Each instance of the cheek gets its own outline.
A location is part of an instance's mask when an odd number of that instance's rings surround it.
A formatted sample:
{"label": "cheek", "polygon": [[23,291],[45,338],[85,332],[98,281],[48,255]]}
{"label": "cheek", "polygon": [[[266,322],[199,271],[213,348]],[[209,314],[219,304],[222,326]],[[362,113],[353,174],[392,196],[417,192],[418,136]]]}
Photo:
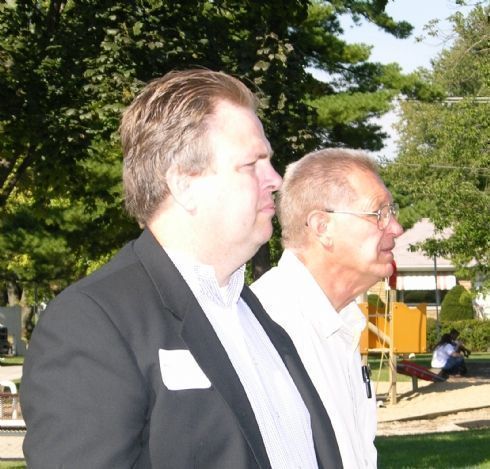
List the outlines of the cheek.
{"label": "cheek", "polygon": [[356,249],[358,253],[362,256],[372,258],[370,257],[376,256],[377,257],[380,251],[379,247],[380,247],[378,240],[372,237],[367,236],[359,239],[356,245]]}
{"label": "cheek", "polygon": [[249,181],[248,184],[243,184],[237,196],[240,200],[240,210],[250,214],[256,214],[262,198],[259,187],[254,181]]}
{"label": "cheek", "polygon": [[356,252],[359,258],[370,264],[376,264],[382,262],[383,254],[381,249],[381,245],[378,239],[370,238],[366,238],[363,240],[361,240],[356,248]]}
{"label": "cheek", "polygon": [[224,206],[226,207],[223,212],[223,218],[225,223],[234,225],[238,230],[245,231],[249,230],[256,222],[257,217],[256,198],[252,197],[249,192],[239,191],[232,193],[228,193],[224,201]]}

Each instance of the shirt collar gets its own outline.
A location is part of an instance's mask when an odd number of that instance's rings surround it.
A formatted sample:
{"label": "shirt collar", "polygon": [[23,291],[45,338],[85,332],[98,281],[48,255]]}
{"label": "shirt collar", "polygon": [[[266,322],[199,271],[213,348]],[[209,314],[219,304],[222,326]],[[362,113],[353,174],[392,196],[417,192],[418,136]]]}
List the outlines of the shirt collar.
{"label": "shirt collar", "polygon": [[214,267],[210,265],[200,263],[186,253],[181,251],[164,249],[165,251],[193,292],[198,297],[207,298],[215,303],[224,307],[230,307],[238,302],[244,285],[245,264],[233,272],[227,285],[220,287],[217,280]]}

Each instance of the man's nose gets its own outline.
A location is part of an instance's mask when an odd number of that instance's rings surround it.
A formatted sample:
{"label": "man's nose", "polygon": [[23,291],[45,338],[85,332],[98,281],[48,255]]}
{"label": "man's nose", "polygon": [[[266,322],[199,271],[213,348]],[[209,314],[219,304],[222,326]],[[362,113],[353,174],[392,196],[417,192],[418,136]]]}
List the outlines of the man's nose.
{"label": "man's nose", "polygon": [[277,172],[272,165],[272,164],[269,163],[269,165],[267,177],[268,186],[273,190],[271,191],[276,191],[281,187],[282,183],[282,178]]}
{"label": "man's nose", "polygon": [[392,217],[389,224],[387,228],[392,235],[396,238],[403,234],[404,230],[400,223],[399,222],[396,218]]}

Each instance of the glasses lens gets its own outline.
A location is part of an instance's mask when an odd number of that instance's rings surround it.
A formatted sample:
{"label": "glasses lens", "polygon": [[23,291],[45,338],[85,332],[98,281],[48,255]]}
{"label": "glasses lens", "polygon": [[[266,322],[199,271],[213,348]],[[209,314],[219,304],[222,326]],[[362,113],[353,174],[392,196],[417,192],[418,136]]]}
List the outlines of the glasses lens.
{"label": "glasses lens", "polygon": [[398,204],[395,204],[391,205],[391,216],[396,219],[398,219],[399,212],[399,208]]}
{"label": "glasses lens", "polygon": [[392,205],[388,205],[381,208],[379,212],[378,222],[378,226],[380,230],[384,230],[388,226],[390,222],[392,217],[396,219],[398,215],[398,205],[394,204]]}

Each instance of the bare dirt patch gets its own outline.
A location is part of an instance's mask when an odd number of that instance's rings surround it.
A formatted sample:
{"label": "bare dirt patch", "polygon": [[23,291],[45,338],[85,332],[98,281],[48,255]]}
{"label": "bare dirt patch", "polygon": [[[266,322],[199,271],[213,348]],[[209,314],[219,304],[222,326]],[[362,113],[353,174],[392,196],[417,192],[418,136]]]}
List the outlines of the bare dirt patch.
{"label": "bare dirt patch", "polygon": [[465,431],[469,429],[484,428],[490,428],[490,363],[472,362],[471,358],[467,361],[468,375],[461,377],[451,376],[447,381],[439,383],[426,382],[419,380],[419,387],[417,391],[412,390],[412,382],[402,382],[397,384],[397,392],[398,402],[395,406],[389,404],[387,385],[378,387],[378,401],[384,402],[384,407],[378,408],[378,435],[389,435],[412,434],[452,431]]}

